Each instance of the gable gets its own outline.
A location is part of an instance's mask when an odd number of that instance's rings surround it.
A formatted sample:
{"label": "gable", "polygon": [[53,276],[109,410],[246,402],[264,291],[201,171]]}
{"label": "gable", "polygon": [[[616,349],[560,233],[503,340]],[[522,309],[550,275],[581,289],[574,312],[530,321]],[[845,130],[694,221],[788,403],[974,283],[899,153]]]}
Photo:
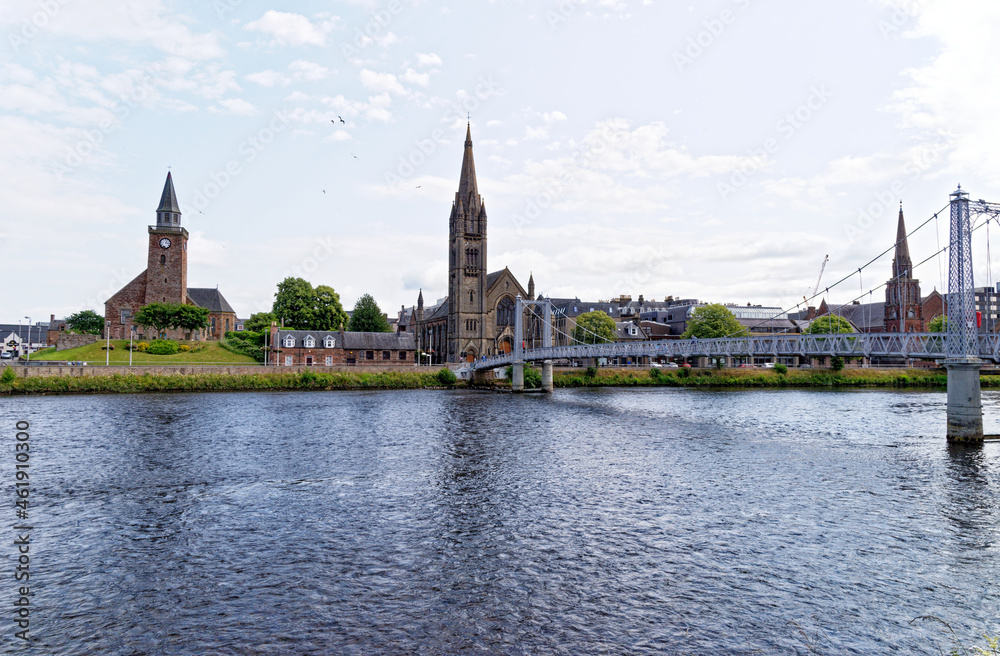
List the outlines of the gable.
{"label": "gable", "polygon": [[524,299],[527,299],[528,295],[526,291],[520,284],[508,268],[487,275],[487,288],[486,293],[491,305],[499,296],[508,294],[512,297],[519,295]]}

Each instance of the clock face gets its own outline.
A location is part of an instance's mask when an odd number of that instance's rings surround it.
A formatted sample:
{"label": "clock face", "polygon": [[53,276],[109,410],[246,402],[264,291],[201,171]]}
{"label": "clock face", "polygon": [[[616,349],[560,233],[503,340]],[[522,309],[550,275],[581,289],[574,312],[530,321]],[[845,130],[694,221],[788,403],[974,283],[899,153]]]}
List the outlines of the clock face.
{"label": "clock face", "polygon": [[171,245],[171,240],[168,238],[162,238],[159,242],[160,247],[166,249],[170,247]]}

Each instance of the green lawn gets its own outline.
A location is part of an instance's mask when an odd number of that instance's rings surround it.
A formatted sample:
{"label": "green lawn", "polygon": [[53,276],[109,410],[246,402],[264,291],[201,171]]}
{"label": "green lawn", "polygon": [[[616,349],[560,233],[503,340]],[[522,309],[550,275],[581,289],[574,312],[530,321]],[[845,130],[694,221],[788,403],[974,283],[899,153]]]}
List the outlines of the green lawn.
{"label": "green lawn", "polygon": [[[137,351],[132,353],[132,362],[136,365],[173,365],[192,364],[201,365],[224,364],[257,364],[252,358],[227,351],[219,346],[219,342],[186,342],[194,348],[201,346],[200,350],[178,353],[174,355],[155,355]],[[31,361],[85,361],[92,365],[104,365],[106,361],[105,341],[100,341],[86,346],[57,352],[53,349],[48,349],[31,354]],[[110,353],[111,365],[128,365],[129,361],[128,340],[111,340],[111,344],[115,347]]]}

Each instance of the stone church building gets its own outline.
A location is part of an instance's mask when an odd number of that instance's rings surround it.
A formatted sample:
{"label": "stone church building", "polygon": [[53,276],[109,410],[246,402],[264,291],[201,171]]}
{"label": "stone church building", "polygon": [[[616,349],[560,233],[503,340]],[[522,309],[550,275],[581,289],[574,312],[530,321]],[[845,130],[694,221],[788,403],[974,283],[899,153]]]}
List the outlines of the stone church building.
{"label": "stone church building", "polygon": [[[155,302],[192,305],[209,309],[209,327],[194,334],[177,329],[165,331],[161,336],[173,339],[220,339],[228,331],[236,329],[236,313],[217,288],[187,288],[188,231],[181,226],[181,215],[171,176],[168,172],[156,216],[156,224],[148,226],[147,268],[105,302],[105,321],[110,323],[110,338],[128,339],[135,315],[141,307]],[[137,338],[155,339],[158,335],[144,334],[145,327],[135,326]]]}
{"label": "stone church building", "polygon": [[[417,349],[431,356],[423,361],[434,364],[465,361],[511,351],[513,347],[516,296],[534,300],[534,281],[529,278],[528,289],[524,288],[507,268],[487,274],[487,214],[484,202],[479,193],[474,162],[470,125],[467,130],[460,180],[451,211],[449,229],[449,274],[447,298],[435,306],[425,308],[422,290],[408,328],[417,336]],[[525,335],[534,336],[540,327],[526,324]]]}

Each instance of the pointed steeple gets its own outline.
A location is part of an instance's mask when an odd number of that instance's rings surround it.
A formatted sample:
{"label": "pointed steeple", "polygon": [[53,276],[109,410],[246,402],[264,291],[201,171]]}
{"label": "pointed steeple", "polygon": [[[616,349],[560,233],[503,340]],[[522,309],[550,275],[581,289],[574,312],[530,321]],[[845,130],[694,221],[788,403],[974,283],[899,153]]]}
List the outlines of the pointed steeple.
{"label": "pointed steeple", "polygon": [[908,248],[907,235],[901,201],[900,206],[895,247],[895,252],[893,262],[893,276],[896,278],[906,278],[911,277],[912,265]]}
{"label": "pointed steeple", "polygon": [[174,188],[171,174],[168,170],[168,172],[157,211],[157,227],[179,227],[181,213]]}
{"label": "pointed steeple", "polygon": [[535,300],[535,284],[533,278],[533,273],[529,273],[528,290],[528,296],[529,300]]}
{"label": "pointed steeple", "polygon": [[[473,204],[478,204],[479,196],[473,154],[473,146],[471,136],[471,123],[467,127],[467,131],[464,154],[458,193],[458,198],[466,200],[467,205],[471,211]],[[470,195],[474,200],[469,203]]]}

